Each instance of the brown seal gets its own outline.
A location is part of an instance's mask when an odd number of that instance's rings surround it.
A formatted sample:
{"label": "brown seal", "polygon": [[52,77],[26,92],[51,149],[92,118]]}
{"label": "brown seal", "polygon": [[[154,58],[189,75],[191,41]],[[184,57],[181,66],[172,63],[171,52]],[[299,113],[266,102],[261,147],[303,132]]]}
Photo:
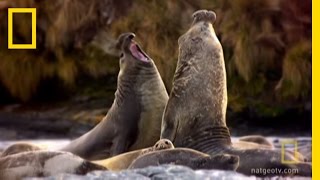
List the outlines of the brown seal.
{"label": "brown seal", "polygon": [[26,177],[43,177],[55,175],[62,173],[67,173],[78,174],[82,175],[94,170],[107,170],[105,167],[92,163],[72,154],[68,152],[50,151],[33,151],[31,152],[25,152],[7,156],[0,159],[0,179],[7,180],[19,180]]}
{"label": "brown seal", "polygon": [[[211,155],[224,154],[230,154],[240,156],[240,163],[237,171],[245,174],[252,175],[253,170],[261,168],[276,168],[282,172],[295,168],[299,170],[298,175],[305,176],[311,176],[311,164],[298,161],[293,164],[281,163],[282,155],[286,161],[297,161],[291,154],[286,152],[283,155],[280,150],[272,150],[263,148],[245,149],[239,149],[232,146],[229,130],[226,124],[227,91],[226,74],[222,47],[216,35],[212,25],[216,17],[214,12],[205,10],[201,10],[194,13],[194,20],[190,29],[179,38],[179,55],[177,67],[174,77],[173,86],[163,118],[161,134],[161,138],[166,138],[172,141],[175,147],[185,147],[194,149]],[[259,176],[280,175],[273,173],[268,174],[253,174]],[[282,173],[281,175],[290,175]]]}
{"label": "brown seal", "polygon": [[265,137],[258,135],[249,135],[251,136],[246,136],[240,137],[238,141],[233,141],[232,143],[233,147],[240,149],[250,149],[261,148],[270,149],[274,149],[274,147],[272,143],[268,141]]}
{"label": "brown seal", "polygon": [[22,143],[16,143],[11,145],[4,150],[0,156],[0,158],[3,157],[10,155],[17,154],[17,153],[33,151],[41,150],[42,148],[36,145],[28,143],[20,142]]}
{"label": "brown seal", "polygon": [[265,137],[260,135],[250,135],[248,136],[244,136],[239,138],[239,141],[248,142],[255,143],[257,144],[266,146],[272,148],[270,149],[274,149],[274,147],[272,143]]}
{"label": "brown seal", "polygon": [[166,139],[160,139],[160,140],[156,142],[154,146],[147,148],[133,151],[125,153],[115,156],[111,158],[105,159],[104,160],[92,161],[96,164],[98,164],[105,167],[109,169],[109,170],[116,171],[127,169],[134,160],[143,155],[152,152],[167,149],[173,149],[174,147],[171,141]]}
{"label": "brown seal", "polygon": [[150,148],[143,148],[145,149],[141,149],[132,151],[125,153],[120,154],[116,156],[114,156],[110,158],[93,161],[92,162],[99,165],[103,166],[112,171],[118,171],[128,169],[128,168],[133,161],[142,154],[143,154],[143,152],[148,150]]}
{"label": "brown seal", "polygon": [[239,157],[234,155],[222,154],[214,156],[209,155],[192,149],[184,148],[178,148],[172,149],[150,152],[138,157],[136,160],[135,159],[129,167],[129,169],[139,168],[143,168],[149,166],[155,166],[164,164],[168,164],[183,165],[189,167],[193,169],[209,169],[232,170],[236,170],[239,164]]}
{"label": "brown seal", "polygon": [[118,77],[118,81],[117,90],[115,94],[115,99],[109,111],[102,121],[92,130],[75,140],[61,150],[71,152],[80,156],[86,159],[95,160],[114,156],[125,152],[144,148],[152,146],[159,138],[162,116],[168,97],[164,84],[156,67],[153,61],[147,54],[142,51],[140,47],[133,39],[135,36],[132,32],[120,35],[118,44],[121,49],[120,70]]}

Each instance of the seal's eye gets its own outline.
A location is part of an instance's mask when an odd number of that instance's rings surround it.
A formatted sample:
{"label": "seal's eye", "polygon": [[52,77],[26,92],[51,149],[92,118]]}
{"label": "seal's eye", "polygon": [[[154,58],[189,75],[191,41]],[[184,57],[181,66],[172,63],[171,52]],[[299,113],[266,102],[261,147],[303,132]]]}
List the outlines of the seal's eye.
{"label": "seal's eye", "polygon": [[165,141],[165,144],[168,145],[169,144],[168,141]]}
{"label": "seal's eye", "polygon": [[124,55],[124,53],[121,53],[120,56],[121,59]]}

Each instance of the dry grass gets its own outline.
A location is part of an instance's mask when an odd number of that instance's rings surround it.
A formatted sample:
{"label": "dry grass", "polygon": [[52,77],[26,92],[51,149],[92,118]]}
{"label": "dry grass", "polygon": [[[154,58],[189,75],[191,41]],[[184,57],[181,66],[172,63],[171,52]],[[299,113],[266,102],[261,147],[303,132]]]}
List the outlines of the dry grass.
{"label": "dry grass", "polygon": [[297,98],[303,98],[311,94],[311,80],[312,76],[311,72],[312,68],[311,59],[311,42],[302,42],[297,44],[289,49],[284,60],[283,67],[283,73],[281,81],[277,85],[276,89],[279,90],[283,97],[286,98],[290,97]]}
{"label": "dry grass", "polygon": [[[114,17],[112,13],[101,15],[105,6],[112,8],[108,3],[108,0],[98,1],[91,1],[59,0],[54,2],[27,0],[13,0],[8,2],[10,7],[37,7],[37,50],[7,50],[7,43],[8,36],[7,29],[7,10],[0,11],[0,17],[1,21],[0,26],[0,81],[13,97],[17,98],[23,101],[27,101],[35,94],[40,83],[52,78],[59,78],[67,86],[73,86],[75,81],[79,74],[88,74],[96,77],[112,73],[117,73],[118,67],[118,61],[113,60],[116,59],[107,55],[100,50],[92,46],[88,43],[94,36],[101,27],[105,26],[107,22],[113,20],[107,18]],[[31,20],[28,14],[19,14],[18,18],[14,17],[14,37],[13,41],[16,43],[23,43],[30,42]]]}
{"label": "dry grass", "polygon": [[[273,98],[275,95],[286,98],[279,101],[308,100],[311,90],[311,63],[310,59],[311,37],[311,11],[309,7],[311,0],[302,1],[298,0],[206,0],[194,1],[190,0],[181,1],[135,0],[127,15],[113,22],[109,32],[115,37],[124,32],[134,32],[137,36],[137,40],[145,51],[153,58],[168,89],[172,86],[171,81],[175,69],[178,53],[177,38],[186,31],[192,22],[191,15],[195,10],[204,8],[216,11],[217,15],[217,21],[214,26],[224,48],[225,58],[227,68],[229,103],[230,107],[240,110],[250,105],[247,99],[258,99],[260,103],[276,103]],[[86,46],[79,51],[69,51],[69,38],[62,38],[73,34],[75,28],[85,30],[95,16],[90,6],[85,3],[80,8],[84,12],[93,13],[90,17],[83,18],[83,13],[79,11],[77,16],[70,16],[69,6],[73,0],[69,0],[55,6],[44,5],[48,12],[43,12],[48,20],[53,21],[53,26],[49,30],[54,32],[44,36],[48,43],[49,50],[54,49],[54,56],[48,54],[46,46],[42,53],[18,51],[14,53],[1,49],[0,74],[1,81],[13,96],[27,100],[36,92],[39,82],[54,75],[62,79],[68,85],[72,85],[79,73],[87,73],[97,77],[109,73],[117,73],[117,62],[91,46]],[[88,38],[82,36],[81,30],[75,31],[82,40],[72,39],[71,46],[82,44]],[[59,16],[53,16],[54,9],[66,3]],[[6,27],[1,24],[0,29],[0,35],[5,34]],[[68,23],[80,19],[82,25]],[[0,36],[0,42],[6,42],[6,36]],[[33,0],[25,1],[32,4]],[[65,22],[63,17],[67,17]]]}

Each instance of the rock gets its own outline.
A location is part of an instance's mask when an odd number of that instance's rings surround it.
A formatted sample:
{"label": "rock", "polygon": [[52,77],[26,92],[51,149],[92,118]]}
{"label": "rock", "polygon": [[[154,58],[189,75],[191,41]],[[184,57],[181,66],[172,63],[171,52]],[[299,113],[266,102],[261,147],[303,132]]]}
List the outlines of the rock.
{"label": "rock", "polygon": [[[124,179],[145,180],[149,179],[158,180],[162,179],[175,180],[198,180],[209,179],[207,180],[224,179],[237,180],[239,179],[248,180],[253,180],[258,179],[254,176],[246,176],[242,174],[235,172],[231,171],[213,170],[197,170],[195,171],[189,168],[184,166],[172,165],[162,165],[160,166],[151,166],[146,168],[125,170],[119,172],[103,171],[97,171],[91,172],[84,176],[75,175],[69,174],[61,174],[54,176],[43,178],[26,178],[29,180],[38,180],[42,179],[47,180],[62,180],[66,179],[70,180],[95,180],[106,179],[111,180]],[[298,141],[298,151],[305,155],[310,155],[310,161],[311,159],[311,137],[303,137],[299,138],[293,138]],[[276,148],[281,148],[281,142],[289,138],[285,138],[271,137],[267,139],[274,143]],[[51,147],[55,147],[63,143],[68,143],[68,141],[63,141],[53,141],[51,142]],[[312,178],[292,177],[286,177],[283,179],[293,180],[306,180]],[[50,143],[42,141],[34,141],[31,143],[40,144],[44,144],[48,143],[49,150]],[[7,146],[14,142],[3,142],[2,144]],[[278,177],[279,176],[270,178],[273,180],[282,179],[284,178]],[[233,138],[233,140],[237,140],[237,138]],[[293,140],[291,137],[289,140]],[[52,144],[54,142],[56,144]]]}
{"label": "rock", "polygon": [[241,179],[246,180],[255,180],[255,177],[250,177],[240,174],[236,172],[229,171],[213,170],[197,170],[195,171],[187,167],[174,165],[162,165],[160,166],[151,166],[146,168],[140,169],[125,170],[120,172],[102,171],[96,171],[86,174],[88,175],[83,176],[67,174],[62,174],[54,176],[43,178],[28,178],[25,180],[64,180],[66,179],[71,180],[75,179],[80,180],[96,180],[101,179],[116,180],[121,179],[128,180],[126,179],[135,180],[150,180],[148,179],[156,180],[160,180],[164,179],[169,180],[201,180],[206,179],[210,180],[223,179],[237,180]]}
{"label": "rock", "polygon": [[150,179],[142,175],[127,171],[114,172],[108,171],[95,171],[90,173],[89,173],[85,176],[89,179],[95,179],[99,178],[111,180],[125,179],[140,180],[148,180]]}

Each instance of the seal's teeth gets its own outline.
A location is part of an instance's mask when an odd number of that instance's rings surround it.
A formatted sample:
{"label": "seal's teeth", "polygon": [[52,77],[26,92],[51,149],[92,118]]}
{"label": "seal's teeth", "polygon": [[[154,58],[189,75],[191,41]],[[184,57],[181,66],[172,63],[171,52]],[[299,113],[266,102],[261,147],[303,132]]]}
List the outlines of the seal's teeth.
{"label": "seal's teeth", "polygon": [[216,14],[212,11],[203,10],[200,10],[196,11],[193,15],[194,20],[193,23],[198,23],[196,22],[203,21],[213,23],[215,22],[216,18]]}

